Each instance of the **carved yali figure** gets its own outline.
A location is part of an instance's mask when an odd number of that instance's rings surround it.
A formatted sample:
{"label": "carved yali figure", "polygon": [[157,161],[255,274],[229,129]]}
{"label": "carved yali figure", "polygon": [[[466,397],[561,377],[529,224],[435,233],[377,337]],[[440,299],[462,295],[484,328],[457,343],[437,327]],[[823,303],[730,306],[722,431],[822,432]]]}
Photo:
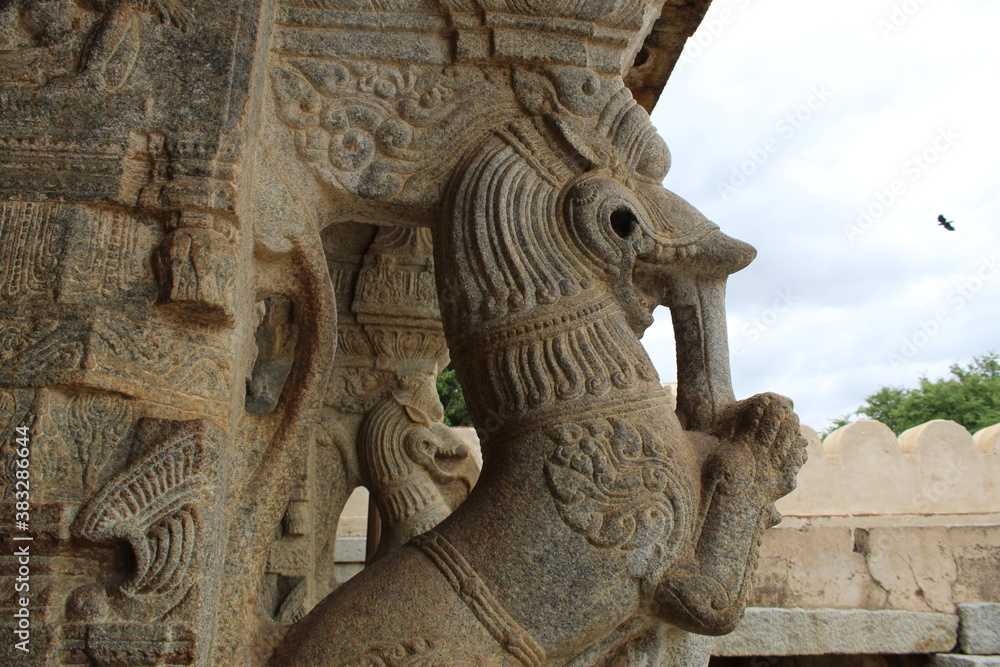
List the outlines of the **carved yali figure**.
{"label": "carved yali figure", "polygon": [[359,463],[381,520],[381,533],[374,559],[380,559],[412,538],[434,527],[444,519],[464,500],[476,481],[479,471],[468,447],[443,424],[443,412],[432,383],[416,380],[402,381],[399,390],[388,393],[366,414],[358,432]]}
{"label": "carved yali figure", "polygon": [[[709,0],[0,0],[0,427],[30,426],[34,565],[32,635],[51,649],[47,662],[185,665],[491,665],[703,664],[708,658],[681,659],[689,633],[725,633],[741,615],[762,530],[776,519],[772,502],[790,489],[803,450],[789,400],[767,394],[737,403],[729,379],[723,296],[726,279],[754,255],[662,186],[669,154],[624,83],[626,75],[649,106]],[[386,554],[288,629],[275,620],[296,620],[331,583],[330,520],[305,513],[364,479],[385,519]],[[485,454],[485,470],[465,502],[441,523],[473,482],[466,451],[451,439],[424,394],[449,355],[462,381]],[[657,304],[671,308],[678,354],[678,409],[670,410],[640,338]],[[9,454],[0,483],[12,479]]]}
{"label": "carved yali figure", "polygon": [[[481,437],[485,463],[476,489],[451,517],[347,582],[290,631],[276,653],[275,665],[422,664],[566,664],[624,626],[653,627],[654,621],[705,635],[731,631],[745,607],[762,531],[780,519],[772,503],[794,487],[794,475],[804,460],[804,446],[790,400],[769,393],[735,402],[729,375],[723,298],[726,278],[752,261],[754,249],[725,235],[686,202],[662,187],[670,154],[619,78],[567,68],[513,69],[509,76],[522,112],[499,118],[490,132],[468,140],[447,184],[433,231],[442,316],[453,359]],[[676,332],[679,378],[677,414],[671,410],[640,338],[658,304],[670,307]],[[604,655],[609,662],[625,654],[611,646]]]}

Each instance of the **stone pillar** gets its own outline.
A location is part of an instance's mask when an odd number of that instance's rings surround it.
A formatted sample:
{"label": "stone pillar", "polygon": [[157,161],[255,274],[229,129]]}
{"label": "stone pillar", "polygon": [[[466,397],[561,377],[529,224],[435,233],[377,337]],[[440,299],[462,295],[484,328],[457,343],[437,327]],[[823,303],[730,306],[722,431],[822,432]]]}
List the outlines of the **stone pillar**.
{"label": "stone pillar", "polygon": [[[164,0],[146,3],[9,2],[0,11],[0,434],[0,497],[4,501],[1,540],[5,574],[16,570],[15,547],[30,549],[30,584],[22,598],[31,618],[28,654],[4,640],[0,661],[21,664],[212,664],[212,654],[239,638],[239,654],[249,647],[246,603],[255,598],[263,564],[260,546],[284,507],[301,450],[304,412],[321,397],[335,334],[332,298],[315,224],[306,206],[283,206],[278,220],[266,206],[282,196],[279,188],[260,193],[272,177],[264,161],[253,157],[261,46],[269,41],[272,19],[270,4],[253,1],[191,2]],[[263,302],[275,296],[296,306],[300,339],[293,342],[295,367],[276,391],[281,400],[267,410],[252,410],[246,387],[260,361],[253,341]],[[12,445],[19,434],[30,452],[21,468]],[[21,600],[16,598],[2,622],[7,629]]]}

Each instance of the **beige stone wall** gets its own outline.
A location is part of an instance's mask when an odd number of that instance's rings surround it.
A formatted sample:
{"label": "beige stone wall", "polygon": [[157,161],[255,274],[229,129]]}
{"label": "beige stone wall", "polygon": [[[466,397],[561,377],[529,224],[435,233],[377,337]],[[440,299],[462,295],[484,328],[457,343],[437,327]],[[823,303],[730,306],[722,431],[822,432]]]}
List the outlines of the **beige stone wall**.
{"label": "beige stone wall", "polygon": [[975,514],[951,515],[864,516],[788,518],[765,534],[751,604],[762,607],[888,610],[953,614],[957,603],[1000,601],[1000,514]]}
{"label": "beige stone wall", "polygon": [[889,610],[952,613],[957,602],[1000,600],[1000,471],[997,443],[1000,424],[973,434],[953,421],[935,420],[908,430],[897,437],[885,424],[864,419],[842,427],[823,440],[808,426],[801,428],[809,444],[809,459],[798,475],[798,489],[776,503],[786,519],[765,535],[752,604],[766,607]]}
{"label": "beige stone wall", "polygon": [[876,421],[862,420],[840,428],[822,441],[813,429],[803,425],[802,431],[809,443],[809,459],[798,475],[798,489],[776,503],[778,508],[786,516],[891,515],[898,514],[963,514],[1000,512],[1000,459],[997,442],[1000,437],[1000,423],[972,434],[960,425],[948,420],[935,420],[908,430],[898,437],[886,426]]}
{"label": "beige stone wall", "polygon": [[723,656],[842,654],[921,654],[950,651],[957,640],[958,604],[1000,601],[1000,458],[998,454],[999,424],[972,434],[954,422],[938,419],[897,435],[878,421],[864,420],[847,425],[821,440],[813,429],[803,426],[810,458],[798,475],[798,488],[776,504],[785,516],[781,524],[765,533],[749,612],[735,633],[716,641],[712,654]]}

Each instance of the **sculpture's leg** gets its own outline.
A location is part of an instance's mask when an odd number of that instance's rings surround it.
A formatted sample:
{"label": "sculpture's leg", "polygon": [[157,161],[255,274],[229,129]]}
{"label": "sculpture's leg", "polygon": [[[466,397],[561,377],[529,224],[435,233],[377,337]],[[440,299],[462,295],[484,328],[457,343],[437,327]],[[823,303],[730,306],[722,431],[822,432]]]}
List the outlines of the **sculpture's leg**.
{"label": "sculpture's leg", "polygon": [[799,432],[799,424],[789,399],[773,394],[761,394],[732,405],[723,411],[714,429],[720,446],[706,461],[703,474],[703,512],[700,532],[692,556],[678,563],[661,581],[656,594],[657,613],[677,626],[705,634],[723,634],[732,630],[741,617],[748,598],[764,530],[781,520],[773,502],[794,489],[795,475],[805,460],[805,442]]}

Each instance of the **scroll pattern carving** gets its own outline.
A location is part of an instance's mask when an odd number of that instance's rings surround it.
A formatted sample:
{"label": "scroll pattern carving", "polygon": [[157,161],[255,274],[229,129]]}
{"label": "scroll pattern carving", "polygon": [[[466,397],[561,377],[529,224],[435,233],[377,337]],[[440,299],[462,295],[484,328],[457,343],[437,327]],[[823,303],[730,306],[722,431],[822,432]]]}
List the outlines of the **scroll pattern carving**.
{"label": "scroll pattern carving", "polygon": [[96,542],[112,543],[118,540],[128,542],[135,555],[135,569],[127,579],[108,593],[112,604],[123,605],[141,616],[162,615],[177,605],[193,584],[190,573],[197,569],[198,547],[205,530],[205,503],[215,486],[216,461],[223,438],[222,432],[207,419],[184,422],[145,419],[137,426],[139,442],[153,440],[150,448],[107,484],[84,506],[73,525],[74,535]]}
{"label": "scroll pattern carving", "polygon": [[33,443],[31,455],[33,487],[37,490],[33,497],[41,496],[50,500],[63,500],[72,496],[80,486],[75,470],[75,462],[72,454],[72,441],[63,427],[63,412],[58,393],[49,390],[35,391],[35,397],[30,409],[32,414],[32,435]]}
{"label": "scroll pattern carving", "polygon": [[[135,423],[133,402],[117,394],[83,390],[73,392],[62,389],[0,389],[0,436],[7,432],[12,442],[14,426],[29,426],[33,443],[31,450],[31,480],[33,500],[40,502],[70,502],[84,494],[90,495],[123,467],[130,454],[132,429]],[[0,451],[0,498],[4,497],[8,483],[13,487],[14,471],[10,466],[11,457],[8,451]]]}
{"label": "scroll pattern carving", "polygon": [[362,368],[337,369],[331,383],[325,402],[327,407],[352,413],[362,413],[371,405],[373,393],[385,383],[390,381],[389,374],[384,372],[378,372]]}
{"label": "scroll pattern carving", "polygon": [[463,137],[485,130],[472,101],[488,95],[495,98],[499,89],[491,83],[489,74],[478,67],[457,65],[444,67],[394,66],[369,62],[287,58],[271,66],[271,77],[279,118],[295,131],[296,148],[300,156],[323,180],[368,199],[426,201],[428,189],[435,193],[448,169],[450,146],[464,143]]}

